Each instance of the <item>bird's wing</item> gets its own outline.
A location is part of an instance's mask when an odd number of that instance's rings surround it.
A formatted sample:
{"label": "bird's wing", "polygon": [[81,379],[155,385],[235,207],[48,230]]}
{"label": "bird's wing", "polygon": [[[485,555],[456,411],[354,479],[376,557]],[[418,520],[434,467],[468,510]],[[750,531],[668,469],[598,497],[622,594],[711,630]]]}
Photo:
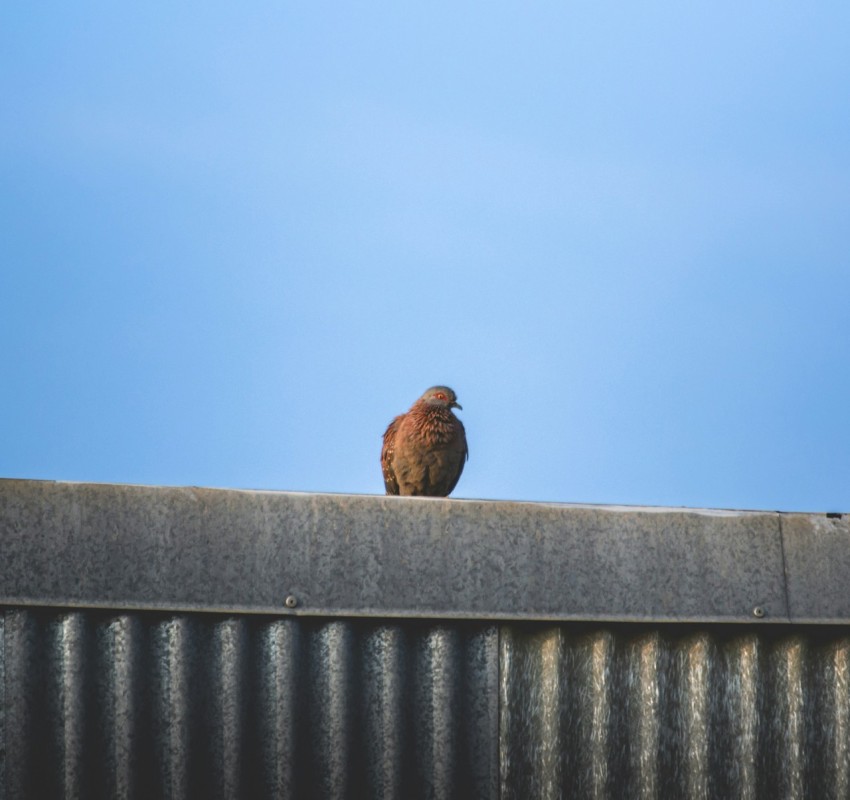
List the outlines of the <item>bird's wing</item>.
{"label": "bird's wing", "polygon": [[396,433],[404,415],[399,415],[393,419],[387,428],[383,436],[383,442],[381,454],[381,465],[387,494],[392,495],[399,495],[399,489],[398,482],[392,467],[392,460],[394,452]]}
{"label": "bird's wing", "polygon": [[451,493],[457,484],[462,473],[465,463],[468,459],[469,454],[468,450],[468,446],[465,434],[465,430],[461,421],[457,420],[460,429],[462,440],[462,445],[461,458],[459,459],[457,471],[449,486],[446,496]]}

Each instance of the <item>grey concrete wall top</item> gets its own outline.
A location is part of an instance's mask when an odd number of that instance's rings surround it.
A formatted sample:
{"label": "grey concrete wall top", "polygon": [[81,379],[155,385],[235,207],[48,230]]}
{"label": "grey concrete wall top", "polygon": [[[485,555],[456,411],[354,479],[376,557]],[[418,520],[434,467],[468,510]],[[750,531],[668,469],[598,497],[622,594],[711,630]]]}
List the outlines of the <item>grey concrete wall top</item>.
{"label": "grey concrete wall top", "polygon": [[595,506],[61,483],[0,479],[0,604],[227,611],[294,614],[515,619],[850,623],[850,516]]}

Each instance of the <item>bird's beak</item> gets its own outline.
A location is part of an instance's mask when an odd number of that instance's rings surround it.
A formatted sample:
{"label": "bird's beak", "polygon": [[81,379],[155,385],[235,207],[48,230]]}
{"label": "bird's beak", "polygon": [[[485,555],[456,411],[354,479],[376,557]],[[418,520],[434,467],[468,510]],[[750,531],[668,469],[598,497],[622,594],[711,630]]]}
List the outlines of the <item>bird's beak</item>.
{"label": "bird's beak", "polygon": [[463,410],[461,405],[455,401],[451,403],[451,407],[457,408],[461,410]]}

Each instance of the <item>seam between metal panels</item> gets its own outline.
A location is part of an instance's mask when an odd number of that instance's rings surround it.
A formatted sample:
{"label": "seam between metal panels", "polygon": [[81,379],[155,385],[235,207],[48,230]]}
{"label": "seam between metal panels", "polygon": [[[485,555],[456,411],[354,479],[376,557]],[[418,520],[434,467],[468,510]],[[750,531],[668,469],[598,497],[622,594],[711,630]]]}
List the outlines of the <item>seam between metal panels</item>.
{"label": "seam between metal panels", "polygon": [[781,512],[777,514],[780,549],[782,564],[782,578],[787,621],[792,621],[793,617],[790,599],[788,570],[785,546],[785,540],[783,522],[783,515]]}
{"label": "seam between metal panels", "polygon": [[495,684],[496,704],[496,726],[495,749],[496,753],[494,761],[495,765],[495,795],[497,800],[501,800],[502,794],[502,739],[505,734],[502,728],[502,674],[503,670],[501,641],[504,624],[496,624],[496,680]]}
{"label": "seam between metal panels", "polygon": [[6,780],[6,735],[7,723],[6,718],[8,705],[7,701],[6,662],[6,653],[5,630],[7,615],[6,609],[0,609],[0,698],[2,702],[0,706],[0,800],[5,800],[7,795]]}

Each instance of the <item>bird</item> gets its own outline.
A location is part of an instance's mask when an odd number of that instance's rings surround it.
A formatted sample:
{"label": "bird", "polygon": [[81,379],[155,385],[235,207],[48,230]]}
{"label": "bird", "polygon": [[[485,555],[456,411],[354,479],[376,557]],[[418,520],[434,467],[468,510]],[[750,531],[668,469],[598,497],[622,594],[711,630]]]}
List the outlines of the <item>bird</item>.
{"label": "bird", "polygon": [[453,390],[446,386],[437,385],[430,388],[412,405],[408,412],[397,416],[390,422],[383,436],[381,463],[387,495],[447,497],[456,486],[469,455],[464,425],[452,412],[453,408],[462,409]]}

